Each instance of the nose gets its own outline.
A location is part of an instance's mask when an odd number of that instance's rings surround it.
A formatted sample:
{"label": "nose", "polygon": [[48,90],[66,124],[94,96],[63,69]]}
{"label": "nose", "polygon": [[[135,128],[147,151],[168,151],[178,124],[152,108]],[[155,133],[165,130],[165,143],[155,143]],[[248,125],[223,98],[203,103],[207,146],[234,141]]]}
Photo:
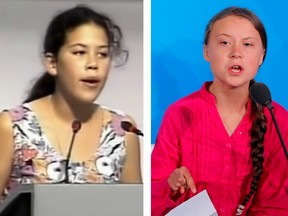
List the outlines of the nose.
{"label": "nose", "polygon": [[231,47],[231,51],[229,55],[230,58],[242,58],[243,56],[243,54],[241,48],[240,49],[239,45],[235,45]]}
{"label": "nose", "polygon": [[98,68],[98,62],[97,58],[96,58],[93,56],[88,57],[86,66],[86,70],[97,70]]}
{"label": "nose", "polygon": [[95,64],[87,64],[86,69],[89,70],[97,70],[98,68],[99,67]]}

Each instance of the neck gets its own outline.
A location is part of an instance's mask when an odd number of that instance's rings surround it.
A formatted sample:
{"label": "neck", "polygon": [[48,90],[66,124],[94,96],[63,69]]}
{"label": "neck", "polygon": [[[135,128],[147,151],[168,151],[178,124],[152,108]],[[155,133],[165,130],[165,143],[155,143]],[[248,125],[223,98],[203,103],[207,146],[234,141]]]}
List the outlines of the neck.
{"label": "neck", "polygon": [[75,119],[79,120],[84,123],[85,122],[89,121],[92,117],[95,110],[95,105],[93,104],[83,104],[75,102],[75,100],[70,99],[70,100],[64,97],[59,93],[56,92],[48,97],[51,108],[52,111],[57,118],[62,120],[63,122],[70,123]]}
{"label": "neck", "polygon": [[235,113],[235,112],[240,113],[247,110],[246,109],[246,105],[249,98],[249,84],[247,85],[235,88],[230,87],[226,85],[226,86],[221,85],[221,87],[218,83],[214,82],[210,85],[209,91],[214,94],[217,100],[217,107],[227,111]]}

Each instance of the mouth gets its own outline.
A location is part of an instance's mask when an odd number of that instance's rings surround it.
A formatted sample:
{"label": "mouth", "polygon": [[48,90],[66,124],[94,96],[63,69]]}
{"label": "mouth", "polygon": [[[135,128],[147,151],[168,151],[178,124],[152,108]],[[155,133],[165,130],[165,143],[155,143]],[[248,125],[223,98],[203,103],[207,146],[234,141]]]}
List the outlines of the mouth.
{"label": "mouth", "polygon": [[230,67],[230,71],[237,74],[241,72],[242,70],[243,72],[243,70],[242,66],[238,65],[232,65],[234,66]]}
{"label": "mouth", "polygon": [[100,80],[96,79],[81,79],[81,83],[82,82],[87,86],[91,87],[95,87],[98,86],[99,82],[100,84]]}

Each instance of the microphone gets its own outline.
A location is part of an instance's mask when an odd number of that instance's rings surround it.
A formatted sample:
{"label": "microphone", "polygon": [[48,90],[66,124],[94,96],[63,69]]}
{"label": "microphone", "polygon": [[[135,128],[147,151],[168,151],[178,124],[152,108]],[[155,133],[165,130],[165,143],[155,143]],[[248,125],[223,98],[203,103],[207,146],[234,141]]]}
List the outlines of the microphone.
{"label": "microphone", "polygon": [[272,100],[270,91],[268,88],[264,83],[259,82],[255,82],[250,88],[250,95],[253,101],[254,101],[259,104],[263,106],[267,106],[269,110],[273,109],[272,102],[271,104]]}
{"label": "microphone", "polygon": [[81,122],[78,120],[74,120],[72,123],[71,127],[72,129],[73,134],[72,137],[69,148],[66,159],[65,168],[65,178],[64,182],[67,183],[69,183],[69,173],[68,175],[69,163],[70,159],[73,146],[75,138],[75,137],[77,133],[81,128]]}
{"label": "microphone", "polygon": [[253,101],[263,106],[266,106],[270,112],[271,115],[278,134],[279,139],[287,159],[288,159],[288,153],[282,137],[273,111],[271,111],[275,108],[273,108],[271,94],[269,88],[263,83],[259,82],[255,82],[250,88],[250,95]]}
{"label": "microphone", "polygon": [[144,137],[142,136],[144,136],[142,132],[138,129],[132,125],[133,124],[127,121],[122,121],[121,124],[122,129],[127,132],[131,132],[136,134],[136,135]]}

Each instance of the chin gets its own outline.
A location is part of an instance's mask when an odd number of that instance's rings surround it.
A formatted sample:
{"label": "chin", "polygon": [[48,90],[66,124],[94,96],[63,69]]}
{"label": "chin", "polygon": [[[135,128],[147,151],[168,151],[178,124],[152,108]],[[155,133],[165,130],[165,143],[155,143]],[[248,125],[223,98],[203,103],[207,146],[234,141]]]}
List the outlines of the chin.
{"label": "chin", "polygon": [[86,104],[91,104],[95,102],[98,97],[99,94],[95,94],[96,93],[92,94],[86,94],[78,95],[76,98],[76,99],[79,103]]}
{"label": "chin", "polygon": [[247,86],[248,89],[249,83],[251,81],[246,82],[240,81],[235,81],[233,82],[229,82],[229,86],[231,86],[231,88],[238,88],[242,87]]}

